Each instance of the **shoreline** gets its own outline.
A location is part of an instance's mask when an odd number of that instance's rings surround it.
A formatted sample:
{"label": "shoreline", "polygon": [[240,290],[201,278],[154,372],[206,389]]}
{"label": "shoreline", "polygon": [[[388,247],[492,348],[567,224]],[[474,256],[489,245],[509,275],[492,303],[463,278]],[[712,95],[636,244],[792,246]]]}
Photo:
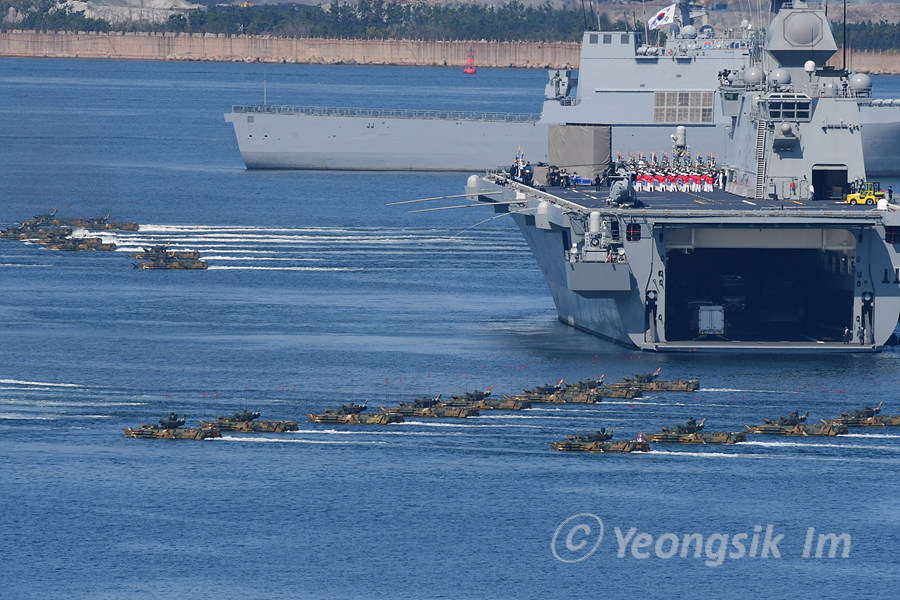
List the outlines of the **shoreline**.
{"label": "shoreline", "polygon": [[[230,36],[223,34],[190,34],[135,32],[64,32],[44,33],[31,30],[0,31],[0,57],[66,58],[126,60],[281,63],[288,64],[431,66],[463,67],[470,46],[475,54],[477,67],[557,69],[578,67],[581,43],[571,42],[542,43],[538,42],[373,40],[306,38],[282,38],[266,36]],[[849,63],[860,72],[879,75],[900,75],[900,53],[855,52]],[[840,66],[840,49],[828,64]]]}

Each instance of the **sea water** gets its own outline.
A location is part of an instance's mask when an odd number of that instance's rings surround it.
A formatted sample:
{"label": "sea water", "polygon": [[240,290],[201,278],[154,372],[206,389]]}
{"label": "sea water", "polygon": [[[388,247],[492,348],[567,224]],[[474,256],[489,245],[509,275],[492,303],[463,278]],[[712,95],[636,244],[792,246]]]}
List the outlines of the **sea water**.
{"label": "sea water", "polygon": [[[900,580],[900,429],[853,429],[849,435],[826,439],[753,437],[741,446],[655,448],[645,455],[585,455],[554,453],[547,443],[606,426],[626,440],[694,417],[707,419],[707,430],[734,431],[799,409],[811,422],[880,401],[886,414],[900,413],[900,351],[854,356],[730,356],[684,352],[659,356],[626,349],[561,325],[541,274],[514,225],[483,207],[415,214],[390,202],[463,193],[465,174],[246,172],[224,114],[232,104],[270,103],[539,112],[545,75],[542,71],[480,69],[474,78],[443,68],[349,67],[0,59],[0,228],[55,208],[62,217],[105,215],[142,224],[139,232],[103,232],[120,250],[113,253],[62,253],[24,242],[0,241],[0,598],[169,598],[202,595],[247,598],[557,598],[569,597],[893,598]],[[700,392],[649,394],[636,401],[606,400],[597,405],[547,406],[462,420],[415,420],[384,427],[313,425],[304,415],[367,399],[370,410],[423,396],[451,395],[491,386],[496,397],[537,385],[604,375],[607,381],[659,368],[664,378],[700,378]],[[176,412],[194,421],[259,407],[264,418],[298,420],[298,433],[234,435],[202,442],[128,439],[120,430]],[[133,270],[128,252],[163,242],[202,252],[208,272]],[[874,77],[881,97],[900,97],[900,78]]]}

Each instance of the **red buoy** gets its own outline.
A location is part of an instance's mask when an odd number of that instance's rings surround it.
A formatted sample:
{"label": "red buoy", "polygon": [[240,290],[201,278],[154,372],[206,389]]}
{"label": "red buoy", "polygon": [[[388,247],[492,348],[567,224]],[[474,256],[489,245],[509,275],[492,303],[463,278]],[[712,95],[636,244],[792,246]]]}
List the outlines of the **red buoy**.
{"label": "red buoy", "polygon": [[466,74],[475,74],[476,70],[474,64],[474,59],[472,46],[471,45],[467,53],[466,66],[463,72]]}

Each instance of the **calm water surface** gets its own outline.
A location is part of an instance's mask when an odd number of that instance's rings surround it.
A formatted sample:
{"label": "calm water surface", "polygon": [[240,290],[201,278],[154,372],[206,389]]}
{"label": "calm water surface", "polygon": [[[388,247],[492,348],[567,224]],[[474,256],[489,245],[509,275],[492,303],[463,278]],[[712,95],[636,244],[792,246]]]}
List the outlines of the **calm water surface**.
{"label": "calm water surface", "polygon": [[[465,174],[246,172],[223,114],[233,104],[260,102],[265,79],[269,103],[538,112],[545,76],[541,71],[481,69],[474,79],[451,69],[183,64],[0,59],[0,228],[55,207],[64,217],[103,214],[142,224],[140,232],[109,235],[123,251],[106,254],[65,254],[18,242],[0,242],[0,543],[2,598],[171,598],[203,594],[247,598],[539,598],[667,596],[733,598],[894,598],[900,578],[900,430],[859,431],[829,440],[759,438],[735,447],[681,448],[631,456],[553,454],[547,442],[612,425],[623,440],[695,416],[714,430],[730,430],[799,409],[815,420],[883,400],[885,413],[900,413],[900,351],[850,357],[652,355],[625,350],[560,325],[540,272],[513,224],[480,209],[412,214],[391,201],[462,193]],[[463,421],[415,422],[376,428],[311,425],[303,415],[352,400],[380,407],[418,396],[486,388],[510,395],[527,386],[605,374],[609,380],[660,367],[664,376],[701,378],[702,391],[487,415]],[[127,439],[120,430],[176,411],[192,421],[246,408],[300,421],[300,432],[179,443]],[[163,241],[199,250],[212,266],[205,272],[151,272],[133,269],[126,252]],[[851,541],[848,558],[814,558],[819,533]],[[704,552],[670,552],[686,533],[704,537]],[[875,77],[881,97],[900,97],[900,79]],[[815,528],[809,559],[802,552],[809,527]],[[777,557],[763,538],[769,524],[776,542]],[[618,550],[631,528],[640,543]]]}

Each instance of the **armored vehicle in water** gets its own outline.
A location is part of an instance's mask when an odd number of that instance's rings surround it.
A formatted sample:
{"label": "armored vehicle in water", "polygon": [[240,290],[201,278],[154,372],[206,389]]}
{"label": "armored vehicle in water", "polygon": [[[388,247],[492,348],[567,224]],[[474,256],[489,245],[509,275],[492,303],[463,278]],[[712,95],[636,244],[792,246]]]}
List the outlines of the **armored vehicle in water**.
{"label": "armored vehicle in water", "polygon": [[567,384],[561,380],[555,385],[538,386],[535,390],[524,389],[524,394],[511,397],[535,404],[559,404],[570,403],[589,404],[601,402],[603,397],[602,375],[598,380],[589,379],[573,384]]}
{"label": "armored vehicle in water", "polygon": [[213,427],[222,431],[231,431],[245,433],[251,432],[258,433],[279,433],[299,430],[297,421],[279,420],[257,420],[260,416],[260,411],[252,412],[244,410],[240,413],[234,413],[231,417],[218,415],[215,421],[198,421],[202,427]]}
{"label": "armored vehicle in water", "polygon": [[126,435],[133,438],[174,439],[187,439],[200,440],[221,437],[221,431],[207,427],[197,428],[185,428],[186,416],[179,418],[175,413],[171,413],[168,417],[160,420],[158,425],[142,423],[139,428],[122,428]]}
{"label": "armored vehicle in water", "polygon": [[102,216],[88,218],[53,219],[52,224],[57,225],[65,225],[93,231],[111,231],[115,230],[128,231],[138,231],[139,227],[138,223],[130,222],[114,222],[109,220],[110,216],[109,214]]}
{"label": "armored vehicle in water", "polygon": [[846,424],[822,421],[818,424],[809,424],[804,422],[808,416],[808,412],[801,416],[798,411],[794,411],[790,415],[773,420],[764,419],[764,425],[752,426],[744,426],[749,433],[760,434],[795,436],[823,436],[830,437],[847,433],[848,429]]}
{"label": "armored vehicle in water", "polygon": [[604,427],[591,434],[580,434],[573,436],[568,436],[568,440],[561,442],[550,442],[550,446],[557,451],[606,453],[628,453],[638,451],[649,451],[649,442],[643,439],[622,441],[612,441],[613,433],[612,427],[608,433]]}
{"label": "armored vehicle in water", "polygon": [[466,396],[452,396],[452,400],[442,403],[442,406],[473,409],[477,411],[504,410],[521,410],[531,408],[531,402],[520,397],[515,397],[503,396],[500,398],[494,398],[490,397],[490,388],[484,392],[477,391],[466,393]]}
{"label": "armored vehicle in water", "polygon": [[202,270],[208,269],[208,262],[199,259],[199,252],[191,250],[174,251],[169,249],[167,243],[143,248],[142,252],[135,253],[130,256],[135,259],[146,259],[147,262],[135,263],[133,267],[141,269]]}
{"label": "armored vehicle in water", "polygon": [[68,238],[56,243],[52,243],[48,245],[49,250],[70,251],[115,251],[117,245],[111,242],[107,243],[103,242],[102,238],[96,237],[84,237],[80,238]]}
{"label": "armored vehicle in water", "polygon": [[695,391],[699,389],[699,380],[659,380],[659,368],[653,373],[642,373],[634,375],[631,377],[625,377],[623,382],[615,383],[611,386],[620,388],[624,387],[646,391]]}
{"label": "armored vehicle in water", "polygon": [[199,259],[199,251],[193,250],[169,250],[169,244],[161,244],[148,247],[144,247],[143,251],[130,254],[132,259],[145,260],[156,260],[168,257],[180,260],[195,260]]}
{"label": "armored vehicle in water", "polygon": [[385,409],[385,412],[402,415],[406,417],[431,418],[464,418],[478,416],[478,410],[469,406],[456,406],[440,402],[440,395],[436,398],[431,398],[425,397],[416,399],[412,402],[400,402],[399,406]]}
{"label": "armored vehicle in water", "polygon": [[648,437],[648,442],[655,443],[696,444],[732,444],[746,441],[746,432],[710,432],[702,431],[704,426],[705,418],[698,423],[691,417],[684,425],[679,425],[672,429],[663,427],[661,433],[653,434]]}
{"label": "armored vehicle in water", "polygon": [[342,405],[342,409],[325,409],[323,413],[317,414],[307,414],[307,418],[314,423],[341,424],[371,424],[380,425],[405,422],[402,414],[390,413],[383,410],[376,413],[370,413],[366,412],[367,401],[361,405],[352,403],[348,405]]}
{"label": "armored vehicle in water", "polygon": [[605,398],[626,399],[630,399],[641,398],[643,395],[642,389],[636,387],[628,386],[602,385],[598,389],[600,395]]}
{"label": "armored vehicle in water", "polygon": [[841,412],[841,418],[829,420],[830,424],[841,424],[850,427],[871,427],[900,426],[900,415],[880,415],[881,402],[874,408],[868,405],[861,409],[854,410],[850,413]]}

